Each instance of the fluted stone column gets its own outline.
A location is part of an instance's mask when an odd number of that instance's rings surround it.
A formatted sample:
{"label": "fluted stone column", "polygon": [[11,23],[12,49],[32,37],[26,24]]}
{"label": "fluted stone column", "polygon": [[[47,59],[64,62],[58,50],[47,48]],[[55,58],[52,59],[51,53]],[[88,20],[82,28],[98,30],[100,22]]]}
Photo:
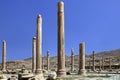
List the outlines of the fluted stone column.
{"label": "fluted stone column", "polygon": [[78,74],[83,75],[87,74],[86,73],[85,66],[85,46],[83,41],[81,44],[80,42],[79,49],[79,70]]}
{"label": "fluted stone column", "polygon": [[2,44],[2,71],[5,72],[6,72],[6,41],[4,40]]}
{"label": "fluted stone column", "polygon": [[72,48],[71,53],[71,71],[74,71],[74,50]]}
{"label": "fluted stone column", "polygon": [[47,51],[47,69],[49,72],[50,62],[50,58],[49,51]]}
{"label": "fluted stone column", "polygon": [[101,68],[101,59],[99,59],[99,71],[103,70]]}
{"label": "fluted stone column", "polygon": [[45,62],[44,58],[46,57],[42,56],[42,68],[44,71],[44,64],[45,66],[44,60]]}
{"label": "fluted stone column", "polygon": [[93,50],[93,53],[92,58],[93,58],[92,65],[92,67],[93,65],[92,70],[95,71],[95,55],[94,54],[95,52]]}
{"label": "fluted stone column", "polygon": [[109,69],[111,70],[112,69],[111,64],[111,58],[109,56]]}
{"label": "fluted stone column", "polygon": [[36,68],[36,37],[33,37],[32,42],[32,72],[35,72]]}
{"label": "fluted stone column", "polygon": [[62,77],[66,76],[65,63],[65,55],[64,51],[65,53],[64,48],[64,3],[62,2],[58,2],[58,66],[57,75],[58,77]]}
{"label": "fluted stone column", "polygon": [[89,64],[89,73],[91,70],[91,57],[89,57],[89,62],[88,60]]}
{"label": "fluted stone column", "polygon": [[104,57],[102,55],[102,70],[104,70]]}
{"label": "fluted stone column", "polygon": [[38,74],[42,73],[42,19],[41,15],[38,15],[37,19],[37,23],[36,36],[36,74]]}

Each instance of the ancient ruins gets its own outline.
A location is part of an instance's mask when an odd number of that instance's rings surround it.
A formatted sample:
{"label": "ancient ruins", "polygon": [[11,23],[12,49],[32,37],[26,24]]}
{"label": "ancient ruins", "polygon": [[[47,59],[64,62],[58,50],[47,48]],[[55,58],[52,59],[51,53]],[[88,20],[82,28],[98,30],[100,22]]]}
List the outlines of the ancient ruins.
{"label": "ancient ruins", "polygon": [[[114,64],[115,60],[114,58],[110,57],[101,56],[97,56],[97,53],[96,55],[94,50],[91,54],[92,55],[87,56],[85,50],[85,42],[80,42],[79,47],[79,54],[76,55],[73,48],[71,50],[71,56],[65,56],[65,39],[64,32],[65,34],[64,27],[64,2],[60,1],[57,6],[58,6],[57,16],[58,18],[58,22],[57,29],[58,27],[57,36],[57,57],[54,57],[50,56],[50,52],[48,49],[46,57],[43,57],[42,54],[42,15],[38,15],[37,17],[36,26],[36,33],[35,37],[32,38],[32,48],[31,53],[32,51],[32,58],[30,62],[29,60],[27,64],[27,60],[22,62],[23,61],[15,61],[11,62],[7,61],[6,63],[6,43],[5,39],[2,43],[2,58],[0,80],[62,80],[60,79],[65,80],[91,80],[93,79],[88,77],[91,75],[97,76],[95,75],[97,75],[98,79],[95,78],[94,80],[112,80],[110,79],[102,79],[99,75],[105,76],[109,77],[109,76],[113,78],[114,77],[111,75],[116,75],[115,76],[119,74],[120,75],[120,62],[118,65]],[[118,75],[119,79],[113,79],[116,80],[120,80],[120,76],[119,77]],[[30,64],[31,64],[31,66],[27,65]]]}
{"label": "ancient ruins", "polygon": [[79,70],[78,74],[82,75],[86,75],[85,64],[85,46],[83,42],[81,44],[80,42],[79,49]]}
{"label": "ancient ruins", "polygon": [[66,76],[65,63],[65,58],[64,45],[64,3],[63,2],[59,2],[58,5],[58,67],[57,74],[59,77],[63,77]]}
{"label": "ancient ruins", "polygon": [[71,71],[74,71],[74,50],[72,48],[71,53]]}
{"label": "ancient ruins", "polygon": [[4,74],[6,71],[6,41],[4,39],[2,47],[2,70]]}

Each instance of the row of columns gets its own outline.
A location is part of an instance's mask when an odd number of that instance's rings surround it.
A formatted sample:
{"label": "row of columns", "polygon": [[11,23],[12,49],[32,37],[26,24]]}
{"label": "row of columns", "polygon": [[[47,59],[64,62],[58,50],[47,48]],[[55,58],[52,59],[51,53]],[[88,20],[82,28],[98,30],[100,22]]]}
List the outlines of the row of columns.
{"label": "row of columns", "polygon": [[[58,64],[57,75],[58,77],[62,77],[66,76],[65,61],[65,55],[64,40],[64,4],[63,2],[59,2],[58,5]],[[38,15],[37,20],[37,26],[36,35],[36,39],[34,36],[33,41],[33,45],[32,54],[33,54],[32,61],[33,59],[32,63],[33,62],[32,66],[33,72],[36,72],[36,74],[42,73],[42,19],[40,15]],[[80,46],[80,52],[79,56],[80,58],[79,62],[80,60],[79,65],[80,63],[79,68],[80,66],[79,70],[79,74],[86,74],[84,73],[85,69],[85,56],[84,47],[84,43],[81,43]],[[74,53],[72,49],[71,53],[72,51],[72,61],[71,59],[72,65],[71,69],[73,72],[74,68]],[[47,52],[47,63],[48,65],[47,70],[49,70],[49,52]]]}
{"label": "row of columns", "polygon": [[[64,39],[64,4],[63,2],[59,2],[58,5],[58,66],[57,73],[58,77],[62,77],[66,76],[65,61],[65,54]],[[35,36],[32,40],[32,66],[33,73],[34,72],[37,74],[42,74],[42,19],[41,15],[38,15],[37,18],[37,23],[36,34],[36,38]],[[79,71],[78,73],[82,75],[85,75],[86,74],[85,67],[85,45],[84,43],[80,43],[79,48]],[[3,52],[2,59],[2,71],[6,71],[6,43],[7,42],[3,41],[3,50],[2,54]],[[74,52],[72,48],[71,53],[71,71],[74,71]],[[47,70],[49,70],[49,51],[47,51]],[[93,54],[93,71],[95,71],[95,64],[94,51]],[[99,62],[100,68],[101,70],[101,59]],[[111,68],[111,65],[110,66]]]}
{"label": "row of columns", "polygon": [[[104,70],[104,57],[102,55],[101,59],[100,57],[98,61],[99,63],[99,68],[100,72],[102,70]],[[95,68],[95,52],[93,50],[92,59],[92,71],[96,71]],[[109,69],[111,70],[112,69],[111,66],[111,62],[112,62],[110,57],[108,58],[109,60]],[[90,64],[91,60],[89,57],[89,69],[91,69],[90,65],[91,66]]]}

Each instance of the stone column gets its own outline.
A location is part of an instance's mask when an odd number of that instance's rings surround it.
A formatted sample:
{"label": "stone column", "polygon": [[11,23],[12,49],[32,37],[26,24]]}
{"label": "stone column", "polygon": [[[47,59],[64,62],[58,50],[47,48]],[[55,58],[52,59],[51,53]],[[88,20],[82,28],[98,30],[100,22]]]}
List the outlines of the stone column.
{"label": "stone column", "polygon": [[50,58],[49,51],[47,51],[47,70],[49,71],[50,62]]}
{"label": "stone column", "polygon": [[91,57],[89,57],[89,62],[88,60],[89,64],[89,73],[91,70]]}
{"label": "stone column", "polygon": [[94,54],[95,52],[93,50],[93,53],[92,58],[93,58],[92,65],[92,67],[93,65],[92,70],[95,71],[95,55]]}
{"label": "stone column", "polygon": [[72,48],[71,53],[71,71],[74,71],[74,50]]}
{"label": "stone column", "polygon": [[104,70],[104,57],[102,55],[102,70]]}
{"label": "stone column", "polygon": [[2,71],[5,72],[6,72],[6,41],[4,40],[2,44]]}
{"label": "stone column", "polygon": [[38,74],[42,73],[42,19],[41,15],[38,15],[37,19],[37,23],[36,36],[36,74]]}
{"label": "stone column", "polygon": [[83,41],[81,44],[80,42],[79,49],[79,72],[77,72],[81,75],[85,75],[86,74],[85,65],[85,47]]}
{"label": "stone column", "polygon": [[45,59],[44,61],[45,57],[43,55],[42,57],[42,68],[44,71],[44,65],[45,65],[44,63]]}
{"label": "stone column", "polygon": [[36,37],[33,37],[32,42],[32,72],[35,72],[36,68]]}
{"label": "stone column", "polygon": [[109,69],[111,70],[112,69],[111,64],[111,58],[109,56]]}
{"label": "stone column", "polygon": [[66,76],[65,63],[65,55],[64,51],[65,53],[64,48],[64,3],[62,2],[58,2],[58,66],[57,75],[58,77],[62,77]]}
{"label": "stone column", "polygon": [[101,59],[99,59],[99,71],[103,70],[101,68]]}

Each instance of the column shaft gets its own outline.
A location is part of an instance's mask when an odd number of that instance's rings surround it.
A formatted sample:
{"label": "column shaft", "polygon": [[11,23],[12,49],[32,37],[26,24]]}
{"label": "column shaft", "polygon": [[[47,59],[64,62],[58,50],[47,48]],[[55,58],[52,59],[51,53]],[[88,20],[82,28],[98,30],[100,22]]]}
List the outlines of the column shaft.
{"label": "column shaft", "polygon": [[42,19],[41,15],[38,15],[37,20],[37,24],[36,37],[36,74],[42,73]]}
{"label": "column shaft", "polygon": [[32,40],[32,71],[35,72],[36,68],[36,38],[35,36]]}
{"label": "column shaft", "polygon": [[64,51],[65,53],[64,48],[64,3],[62,2],[58,2],[58,65],[57,76],[60,77],[66,76],[65,65],[65,56]]}
{"label": "column shaft", "polygon": [[102,70],[104,70],[104,57],[102,55]]}
{"label": "column shaft", "polygon": [[80,43],[79,48],[79,74],[81,75],[85,75],[86,74],[85,67],[85,48],[84,43]]}
{"label": "column shaft", "polygon": [[92,70],[95,71],[95,55],[94,54],[95,52],[93,50],[93,57],[92,55],[93,59],[92,63],[93,67]]}
{"label": "column shaft", "polygon": [[74,71],[74,50],[72,48],[71,53],[71,71]]}
{"label": "column shaft", "polygon": [[6,41],[4,39],[2,46],[2,71],[5,72],[6,72]]}
{"label": "column shaft", "polygon": [[49,71],[50,64],[50,60],[49,51],[47,51],[47,70]]}
{"label": "column shaft", "polygon": [[111,70],[112,69],[111,64],[111,58],[109,58],[109,69]]}

